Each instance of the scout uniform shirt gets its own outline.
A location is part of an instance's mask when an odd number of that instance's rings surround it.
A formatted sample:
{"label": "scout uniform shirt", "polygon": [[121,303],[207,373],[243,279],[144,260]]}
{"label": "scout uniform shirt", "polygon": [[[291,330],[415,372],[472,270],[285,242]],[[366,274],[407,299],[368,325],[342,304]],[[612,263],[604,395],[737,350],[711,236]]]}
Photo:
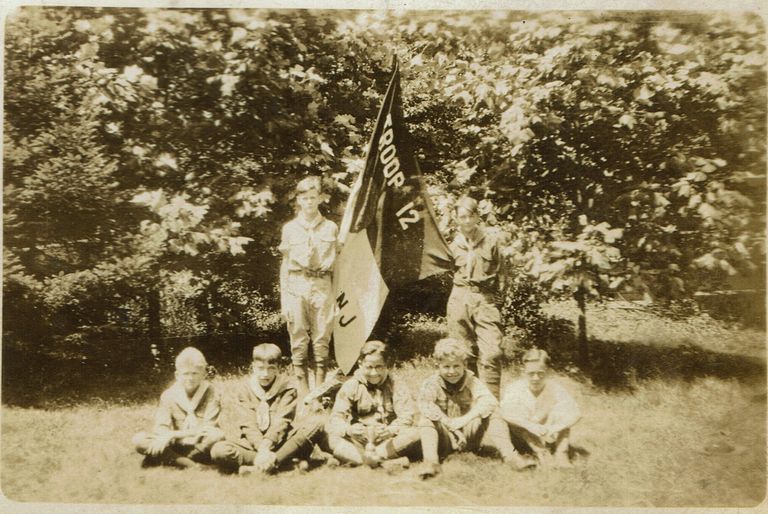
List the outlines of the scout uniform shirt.
{"label": "scout uniform shirt", "polygon": [[447,423],[449,419],[464,415],[475,405],[480,405],[480,417],[485,418],[491,415],[498,404],[494,396],[482,382],[470,371],[466,370],[463,378],[456,384],[449,384],[438,373],[428,378],[423,382],[418,399],[418,406],[421,413],[426,419],[435,422]]}
{"label": "scout uniform shirt", "polygon": [[538,395],[534,395],[530,390],[527,379],[521,378],[510,384],[505,388],[501,404],[501,414],[505,419],[522,418],[538,424],[550,425],[557,424],[567,428],[576,423],[581,417],[580,411],[574,399],[560,384],[552,380],[547,380],[542,390]]}
{"label": "scout uniform shirt", "polygon": [[240,443],[256,450],[263,439],[268,439],[276,445],[280,444],[287,434],[290,423],[294,416],[297,402],[297,392],[292,380],[282,375],[278,375],[270,387],[264,391],[256,378],[251,376],[243,381],[236,395],[235,408],[237,425],[240,431]]}
{"label": "scout uniform shirt", "polygon": [[[170,431],[202,428],[204,426],[218,427],[221,408],[220,399],[213,386],[208,381],[203,381],[190,399],[187,395],[183,386],[177,382],[162,393],[155,418],[154,433],[161,433]],[[193,435],[180,441],[181,444],[194,444],[196,439]]]}
{"label": "scout uniform shirt", "polygon": [[499,277],[502,271],[503,259],[499,246],[498,241],[495,237],[486,234],[481,228],[477,227],[472,239],[468,239],[459,231],[449,247],[454,257],[455,270],[453,283],[457,286],[476,287],[482,292],[495,292],[499,286]]}
{"label": "scout uniform shirt", "polygon": [[340,389],[336,397],[328,427],[329,434],[341,437],[345,436],[349,427],[356,422],[368,426],[386,425],[396,429],[400,427],[413,426],[416,410],[415,405],[408,389],[398,382],[393,381],[391,374],[381,383],[374,385],[367,382],[361,370],[357,370],[352,378],[348,379]]}
{"label": "scout uniform shirt", "polygon": [[284,255],[284,264],[286,272],[307,272],[312,275],[329,274],[332,270],[336,256],[336,242],[338,234],[338,228],[336,224],[319,214],[312,222],[306,222],[300,215],[284,225],[279,250]]}

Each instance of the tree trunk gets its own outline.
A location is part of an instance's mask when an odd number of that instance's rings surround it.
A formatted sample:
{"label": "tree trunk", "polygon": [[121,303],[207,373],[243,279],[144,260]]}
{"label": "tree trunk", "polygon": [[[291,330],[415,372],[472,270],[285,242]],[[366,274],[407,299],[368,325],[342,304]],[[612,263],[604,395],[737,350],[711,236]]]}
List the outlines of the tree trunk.
{"label": "tree trunk", "polygon": [[147,336],[150,344],[150,348],[153,358],[153,367],[159,370],[161,359],[161,351],[162,331],[160,313],[161,308],[160,291],[157,289],[152,289],[147,294],[147,313],[148,318],[147,331]]}
{"label": "tree trunk", "polygon": [[579,309],[578,328],[578,342],[579,360],[582,367],[588,366],[589,362],[589,353],[587,335],[586,312],[586,290],[580,286],[574,294]]}

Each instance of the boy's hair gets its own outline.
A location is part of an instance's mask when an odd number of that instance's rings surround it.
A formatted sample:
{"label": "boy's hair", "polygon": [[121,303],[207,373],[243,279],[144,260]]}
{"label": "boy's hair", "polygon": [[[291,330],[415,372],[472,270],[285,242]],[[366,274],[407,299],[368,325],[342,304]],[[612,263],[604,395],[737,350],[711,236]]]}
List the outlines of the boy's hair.
{"label": "boy's hair", "polygon": [[207,362],[203,354],[197,349],[191,346],[183,349],[177,356],[175,360],[175,368],[178,370],[184,368],[184,369],[193,368],[200,368],[205,369],[207,366]]}
{"label": "boy's hair", "polygon": [[263,343],[254,347],[252,353],[252,361],[256,362],[257,361],[269,364],[277,364],[282,356],[282,353],[280,349],[277,345],[269,343]]}
{"label": "boy's hair", "polygon": [[474,199],[465,195],[464,197],[459,198],[454,206],[454,213],[457,213],[459,208],[463,208],[472,214],[479,214],[478,202]]}
{"label": "boy's hair", "polygon": [[366,356],[371,355],[378,355],[382,357],[385,362],[389,363],[389,353],[387,345],[383,342],[378,340],[372,340],[366,342],[362,347],[360,351],[359,361],[362,361]]}
{"label": "boy's hair", "polygon": [[527,351],[523,356],[523,363],[534,362],[540,362],[544,365],[547,366],[549,362],[549,357],[546,351],[542,350],[538,348],[532,348]]}
{"label": "boy's hair", "polygon": [[451,338],[444,338],[437,341],[433,354],[434,358],[439,361],[446,359],[457,359],[466,360],[472,356],[472,352],[464,342]]}
{"label": "boy's hair", "polygon": [[311,190],[315,190],[319,193],[322,193],[322,182],[319,176],[310,176],[306,177],[297,183],[295,190],[297,195],[304,193]]}

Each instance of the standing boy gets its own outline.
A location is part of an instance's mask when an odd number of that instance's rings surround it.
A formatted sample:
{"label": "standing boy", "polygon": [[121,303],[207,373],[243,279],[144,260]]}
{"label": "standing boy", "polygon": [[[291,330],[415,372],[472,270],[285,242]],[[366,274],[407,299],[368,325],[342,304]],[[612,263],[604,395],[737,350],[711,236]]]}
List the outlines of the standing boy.
{"label": "standing boy", "polygon": [[315,366],[315,385],[321,384],[324,380],[329,354],[329,343],[333,327],[334,301],[332,287],[332,272],[336,256],[338,229],[337,225],[320,214],[319,207],[322,200],[322,185],[319,177],[307,177],[296,185],[296,199],[299,211],[297,217],[284,225],[279,249],[283,257],[280,275],[281,299],[281,311],[286,320],[290,339],[293,368],[297,381],[299,398],[303,399],[308,392],[308,351],[311,344]]}
{"label": "standing boy", "polygon": [[175,361],[175,372],[176,382],[162,393],[152,433],[142,432],[133,437],[133,442],[137,452],[145,456],[145,465],[171,465],[184,468],[197,467],[202,463],[209,462],[210,450],[214,443],[224,438],[224,434],[218,427],[221,408],[219,397],[210,383],[206,381],[207,362],[200,351],[192,347],[187,347],[180,352]]}
{"label": "standing boy", "polygon": [[469,350],[463,341],[448,338],[437,341],[433,355],[438,365],[437,373],[423,381],[418,400],[418,404],[422,417],[420,424],[422,449],[425,463],[419,473],[420,478],[428,478],[440,472],[439,455],[446,455],[456,451],[477,451],[480,447],[487,446],[497,449],[505,462],[510,462],[517,470],[531,467],[534,463],[529,459],[519,455],[511,443],[508,430],[497,412],[498,403],[487,387],[466,368]]}
{"label": "standing boy", "polygon": [[278,365],[282,355],[279,347],[273,344],[260,344],[252,350],[252,373],[244,380],[236,394],[234,415],[239,431],[239,438],[235,441],[220,441],[211,450],[211,456],[214,462],[225,471],[236,471],[243,475],[255,472],[267,473],[275,471],[279,465],[287,461],[302,450],[311,450],[315,438],[322,429],[322,423],[311,425],[307,422],[289,433],[290,425],[295,413],[297,401],[296,389],[292,379],[279,373]]}
{"label": "standing boy", "polygon": [[477,366],[479,378],[484,382],[495,397],[499,397],[501,370],[501,318],[497,303],[498,294],[504,289],[504,259],[497,240],[486,233],[479,225],[478,204],[473,198],[463,197],[455,204],[454,211],[459,231],[450,247],[453,255],[455,270],[452,289],[447,306],[448,331],[451,337],[465,341],[471,345],[477,344],[479,361]]}
{"label": "standing boy", "polygon": [[358,362],[359,367],[352,377],[346,381],[337,394],[327,430],[329,444],[334,456],[343,462],[354,465],[365,464],[372,467],[397,461],[401,464],[407,464],[407,458],[403,455],[418,449],[420,433],[414,422],[417,413],[415,403],[407,387],[389,373],[388,348],[382,341],[368,341],[363,345]]}
{"label": "standing boy", "polygon": [[524,376],[505,388],[501,405],[501,414],[516,436],[524,441],[533,451],[540,463],[549,464],[554,454],[554,465],[558,467],[570,467],[569,453],[570,429],[581,417],[580,410],[571,395],[558,383],[548,379],[548,356],[545,351],[533,348],[523,356]]}

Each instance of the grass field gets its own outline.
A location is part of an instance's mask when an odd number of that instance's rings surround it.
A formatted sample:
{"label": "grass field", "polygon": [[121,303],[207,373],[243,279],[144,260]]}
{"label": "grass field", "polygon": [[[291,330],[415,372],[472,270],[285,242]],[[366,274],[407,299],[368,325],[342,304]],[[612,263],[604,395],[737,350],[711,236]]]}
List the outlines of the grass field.
{"label": "grass field", "polygon": [[[2,411],[2,492],[14,501],[63,502],[326,505],[507,506],[749,507],[760,503],[765,495],[766,467],[766,393],[763,332],[731,329],[710,320],[664,321],[639,314],[631,322],[636,339],[609,331],[613,314],[607,311],[596,315],[592,333],[607,336],[593,339],[593,351],[616,352],[610,361],[600,361],[587,372],[562,366],[555,377],[577,396],[585,416],[573,430],[572,441],[578,452],[573,469],[516,473],[494,458],[460,454],[446,461],[443,474],[428,482],[417,481],[409,470],[389,475],[382,470],[317,468],[304,475],[295,470],[267,478],[226,476],[213,471],[180,471],[169,469],[141,469],[139,456],[131,452],[130,437],[150,424],[156,400],[109,394],[51,408],[39,402],[33,408],[5,404]],[[417,358],[400,366],[396,372],[415,387],[429,372],[428,360]],[[625,379],[617,388],[598,380],[600,363],[616,365]],[[239,375],[227,375],[214,379],[225,392],[230,391]],[[157,396],[165,384],[147,384],[137,378],[137,388]],[[506,370],[505,379],[512,379],[519,371],[513,366]],[[692,364],[677,362],[687,356]]]}

